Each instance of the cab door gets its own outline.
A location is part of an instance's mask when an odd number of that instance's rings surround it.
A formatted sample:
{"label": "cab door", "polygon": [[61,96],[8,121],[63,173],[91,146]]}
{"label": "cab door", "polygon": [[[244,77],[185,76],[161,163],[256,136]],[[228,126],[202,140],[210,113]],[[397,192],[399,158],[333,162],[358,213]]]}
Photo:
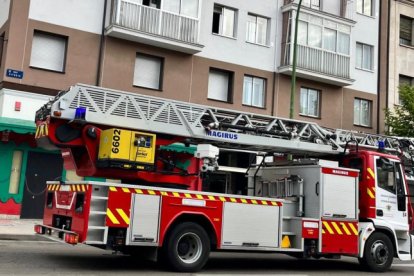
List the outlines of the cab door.
{"label": "cab door", "polygon": [[376,215],[377,219],[381,219],[392,225],[395,231],[407,231],[409,227],[406,192],[404,181],[404,177],[402,173],[400,162],[383,157],[376,157],[375,163],[376,165],[376,181],[377,185],[376,192]]}

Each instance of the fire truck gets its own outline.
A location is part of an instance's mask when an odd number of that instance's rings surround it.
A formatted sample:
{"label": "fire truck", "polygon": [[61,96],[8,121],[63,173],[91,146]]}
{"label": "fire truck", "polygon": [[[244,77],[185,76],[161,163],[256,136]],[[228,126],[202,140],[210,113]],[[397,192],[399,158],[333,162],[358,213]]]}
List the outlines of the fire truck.
{"label": "fire truck", "polygon": [[[79,176],[121,180],[111,182],[89,181],[52,181],[47,183],[43,223],[35,226],[35,232],[46,237],[73,245],[81,243],[138,256],[156,257],[158,261],[176,271],[193,272],[202,269],[208,260],[211,251],[282,253],[302,258],[310,258],[350,256],[357,258],[365,269],[377,272],[388,271],[395,257],[405,261],[413,260],[413,213],[409,193],[410,170],[412,163],[411,153],[414,143],[411,139],[368,134],[322,127],[317,124],[176,101],[81,84],[77,84],[66,91],[62,91],[36,113],[36,137],[40,147],[61,150],[66,169],[74,169]],[[244,170],[247,191],[243,194],[212,192],[203,182],[220,168],[218,160],[220,153],[226,151],[256,154],[252,164]]]}

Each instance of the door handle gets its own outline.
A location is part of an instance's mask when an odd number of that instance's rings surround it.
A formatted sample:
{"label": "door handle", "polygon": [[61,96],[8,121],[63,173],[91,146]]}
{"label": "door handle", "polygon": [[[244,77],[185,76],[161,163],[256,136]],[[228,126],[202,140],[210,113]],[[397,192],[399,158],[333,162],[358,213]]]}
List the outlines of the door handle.
{"label": "door handle", "polygon": [[377,216],[381,216],[382,217],[384,215],[383,210],[379,209],[377,209],[376,214]]}

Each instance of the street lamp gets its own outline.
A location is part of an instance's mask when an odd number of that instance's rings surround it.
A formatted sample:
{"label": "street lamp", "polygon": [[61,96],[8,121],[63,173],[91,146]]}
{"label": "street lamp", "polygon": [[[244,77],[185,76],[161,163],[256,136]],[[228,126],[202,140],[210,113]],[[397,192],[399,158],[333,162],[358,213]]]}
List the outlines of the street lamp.
{"label": "street lamp", "polygon": [[302,0],[299,0],[296,16],[295,23],[294,41],[293,44],[293,51],[292,72],[291,86],[290,105],[290,110],[289,117],[291,120],[294,116],[294,102],[296,87],[296,71],[297,55],[296,50],[297,52],[297,42],[298,26],[300,9],[302,4]]}

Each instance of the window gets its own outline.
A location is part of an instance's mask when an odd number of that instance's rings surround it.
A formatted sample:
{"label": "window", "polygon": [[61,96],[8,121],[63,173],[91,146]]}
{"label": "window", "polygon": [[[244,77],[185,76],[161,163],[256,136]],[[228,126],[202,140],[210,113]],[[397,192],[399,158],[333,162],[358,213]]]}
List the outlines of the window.
{"label": "window", "polygon": [[236,11],[233,9],[217,5],[214,6],[213,19],[212,32],[216,34],[219,34],[225,36],[231,37],[235,37],[235,23]]}
{"label": "window", "polygon": [[209,73],[208,94],[208,98],[221,101],[230,102],[232,94],[233,74],[232,72],[216,69],[211,68]]}
{"label": "window", "polygon": [[246,105],[258,107],[264,107],[265,97],[265,92],[266,80],[262,78],[250,76],[245,76],[244,78],[243,97],[243,104]]}
{"label": "window", "polygon": [[300,101],[300,114],[302,115],[315,117],[319,117],[320,115],[320,91],[318,90],[305,88],[301,88]]}
{"label": "window", "polygon": [[250,14],[248,14],[247,29],[246,37],[246,41],[253,43],[264,45],[268,45],[268,36],[267,32],[268,28],[268,21],[270,21],[266,18]]}
{"label": "window", "polygon": [[11,171],[10,175],[9,190],[9,194],[18,194],[19,192],[20,181],[22,164],[23,156],[23,152],[21,151],[14,151],[13,154]]}
{"label": "window", "polygon": [[361,14],[363,14],[369,16],[373,16],[373,5],[372,0],[357,0],[357,12]]}
{"label": "window", "polygon": [[318,48],[323,48],[330,51],[348,55],[350,54],[350,34],[344,32],[350,32],[349,28],[342,26],[337,30],[330,28],[322,28],[322,22],[318,22],[321,24],[314,24],[300,20],[298,28],[298,44]]}
{"label": "window", "polygon": [[408,17],[402,16],[400,16],[400,44],[404,45],[413,46],[412,35],[413,23],[413,19]]}
{"label": "window", "polygon": [[200,0],[168,0],[170,1],[165,1],[163,4],[163,9],[174,13],[192,17],[196,18],[198,17],[199,1]]}
{"label": "window", "polygon": [[[399,75],[399,86],[409,85],[410,86],[414,86],[414,78],[412,77],[407,76],[403,75]],[[401,106],[402,103],[401,99],[399,97],[398,102]]]}
{"label": "window", "polygon": [[302,5],[303,6],[310,7],[308,8],[315,9],[319,10],[320,8],[320,0],[303,0]]}
{"label": "window", "polygon": [[356,48],[356,68],[369,70],[373,70],[373,61],[372,63],[373,55],[373,46],[368,45],[360,43],[357,43]]}
{"label": "window", "polygon": [[371,110],[372,102],[367,100],[361,99],[355,99],[354,102],[354,124],[357,125],[361,126],[370,127],[371,125]]}
{"label": "window", "polygon": [[162,0],[142,0],[142,5],[143,5],[155,8],[160,9],[161,1]]}
{"label": "window", "polygon": [[67,43],[67,37],[60,36],[46,33],[38,31],[35,31],[33,36],[30,66],[35,68],[39,68],[48,70],[60,72],[64,72],[65,66],[66,53]]}
{"label": "window", "polygon": [[2,66],[3,50],[3,46],[5,42],[4,39],[5,41],[5,35],[4,33],[0,35],[0,69]]}
{"label": "window", "polygon": [[133,84],[136,86],[148,88],[153,89],[161,90],[162,86],[163,59],[162,58],[138,53],[136,57],[135,67],[134,74],[134,80]]}

